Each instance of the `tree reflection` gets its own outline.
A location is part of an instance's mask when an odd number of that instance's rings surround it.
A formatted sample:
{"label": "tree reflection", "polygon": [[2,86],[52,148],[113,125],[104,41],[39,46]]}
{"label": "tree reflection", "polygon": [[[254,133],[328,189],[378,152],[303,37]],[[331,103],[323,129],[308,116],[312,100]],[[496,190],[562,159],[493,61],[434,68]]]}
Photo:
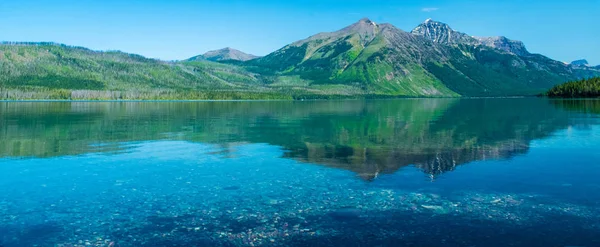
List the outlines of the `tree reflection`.
{"label": "tree reflection", "polygon": [[523,99],[419,99],[355,101],[273,102],[17,102],[0,102],[0,157],[46,157],[100,153],[125,152],[130,142],[162,140],[178,140],[217,144],[228,149],[228,156],[235,157],[235,147],[247,143],[264,143],[279,146],[286,150],[284,157],[304,162],[350,170],[367,180],[375,179],[379,174],[394,172],[403,167],[412,165],[422,170],[434,179],[439,175],[476,160],[505,159],[528,152],[530,141],[548,136],[555,131],[569,127],[572,118],[577,112],[598,113],[599,100],[574,101],[527,98]]}

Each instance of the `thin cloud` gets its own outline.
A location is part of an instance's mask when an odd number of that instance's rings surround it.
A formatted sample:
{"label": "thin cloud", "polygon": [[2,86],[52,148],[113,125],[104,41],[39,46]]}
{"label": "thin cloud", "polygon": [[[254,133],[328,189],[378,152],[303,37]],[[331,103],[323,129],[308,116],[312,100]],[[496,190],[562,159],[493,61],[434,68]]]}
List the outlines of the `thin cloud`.
{"label": "thin cloud", "polygon": [[422,8],[421,11],[424,12],[433,12],[439,10],[439,8],[435,7],[430,7],[426,8]]}

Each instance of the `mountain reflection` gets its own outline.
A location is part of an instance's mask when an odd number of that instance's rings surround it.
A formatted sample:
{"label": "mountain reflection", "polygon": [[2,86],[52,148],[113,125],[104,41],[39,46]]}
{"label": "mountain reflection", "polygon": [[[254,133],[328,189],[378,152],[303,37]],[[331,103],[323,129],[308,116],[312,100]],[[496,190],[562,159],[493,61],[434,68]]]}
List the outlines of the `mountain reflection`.
{"label": "mountain reflection", "polygon": [[557,99],[550,102],[560,108],[582,113],[600,114],[600,100],[596,99]]}
{"label": "mountain reflection", "polygon": [[100,153],[125,152],[127,145],[121,144],[140,141],[175,140],[217,144],[234,152],[236,146],[246,143],[266,143],[279,146],[286,150],[284,157],[327,166],[351,170],[365,179],[373,179],[382,173],[391,173],[405,166],[414,165],[433,177],[454,169],[459,165],[479,160],[510,158],[528,152],[530,141],[548,136],[553,132],[569,127],[571,118],[580,111],[589,112],[590,105],[597,106],[599,101],[583,103],[531,98],[527,99],[417,99],[362,101],[268,102],[5,102],[0,104],[0,157],[46,157]]}

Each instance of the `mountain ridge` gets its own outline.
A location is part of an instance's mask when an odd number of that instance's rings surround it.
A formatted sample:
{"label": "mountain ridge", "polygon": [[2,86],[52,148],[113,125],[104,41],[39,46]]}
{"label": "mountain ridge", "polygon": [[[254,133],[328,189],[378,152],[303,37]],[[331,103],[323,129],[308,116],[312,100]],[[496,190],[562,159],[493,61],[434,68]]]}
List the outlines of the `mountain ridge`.
{"label": "mountain ridge", "polygon": [[190,61],[205,60],[216,62],[229,61],[246,61],[258,58],[259,56],[254,55],[242,52],[242,51],[230,47],[226,47],[221,49],[209,51],[201,55],[195,56],[186,60],[186,61]]}
{"label": "mountain ridge", "polygon": [[436,21],[435,21],[430,18],[426,20],[411,31],[413,35],[422,36],[433,41],[433,42],[448,45],[466,44],[471,45],[481,45],[498,49],[521,56],[530,54],[525,47],[524,42],[509,39],[503,36],[485,37],[470,36],[470,35],[452,29],[448,24]]}
{"label": "mountain ridge", "polygon": [[436,43],[451,45],[460,43],[462,44],[466,43],[473,44],[477,43],[477,39],[466,34],[461,32],[456,31],[449,26],[448,24],[436,21],[431,18],[427,19],[412,30],[411,34],[424,37]]}
{"label": "mountain ridge", "polygon": [[576,60],[570,63],[570,65],[577,66],[589,66],[589,64],[587,60],[585,59],[578,59],[580,60]]}
{"label": "mountain ridge", "polygon": [[386,23],[377,23],[365,17],[357,22],[336,31],[319,33],[289,44],[263,57],[256,57],[231,48],[216,50],[179,62],[168,62],[116,51],[94,51],[80,47],[72,47],[55,43],[11,42],[0,43],[0,98],[10,98],[8,92],[16,91],[25,95],[32,90],[36,91],[35,98],[50,92],[60,92],[60,98],[71,98],[76,90],[95,90],[116,99],[136,97],[123,95],[132,90],[150,90],[154,96],[141,98],[160,98],[161,92],[179,92],[175,97],[211,99],[216,97],[213,92],[219,92],[218,98],[226,97],[256,99],[264,96],[287,99],[353,97],[407,97],[512,96],[537,95],[562,82],[600,75],[600,67],[576,66],[556,61],[542,55],[529,53],[522,42],[502,37],[476,37],[454,30],[447,24],[429,19],[408,32]]}
{"label": "mountain ridge", "polygon": [[513,95],[534,95],[563,81],[599,73],[598,71],[576,68],[537,54],[529,53],[522,42],[509,39],[505,37],[490,37],[478,38],[453,30],[449,25],[429,19],[422,23],[410,32],[406,32],[389,24],[377,24],[366,18],[337,31],[318,34],[290,44],[264,57],[251,61],[251,66],[266,68],[277,75],[288,76],[297,76],[315,84],[355,86],[363,89],[369,93],[396,94],[411,96],[490,96]]}

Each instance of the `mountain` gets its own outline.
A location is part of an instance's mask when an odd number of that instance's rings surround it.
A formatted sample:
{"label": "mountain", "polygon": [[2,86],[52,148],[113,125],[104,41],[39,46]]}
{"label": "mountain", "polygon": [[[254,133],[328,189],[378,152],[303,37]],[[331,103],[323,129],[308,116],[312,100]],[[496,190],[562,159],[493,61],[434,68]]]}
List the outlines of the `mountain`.
{"label": "mountain", "polygon": [[478,44],[479,42],[477,39],[468,35],[454,30],[448,25],[444,23],[438,22],[431,19],[427,19],[426,21],[419,25],[411,31],[411,34],[424,37],[434,42],[447,45],[466,44]]}
{"label": "mountain", "polygon": [[283,87],[272,83],[273,79],[268,76],[249,71],[243,67],[225,63],[219,63],[201,59],[189,61],[169,62],[146,58],[142,56],[118,51],[96,51],[85,48],[46,42],[0,42],[0,99],[20,100],[27,99],[79,99],[104,100],[137,99],[159,100],[174,99],[231,99],[235,100],[246,99],[284,99],[288,100],[314,98],[326,99],[331,98],[350,97],[360,94],[356,92],[306,86]]}
{"label": "mountain", "polygon": [[174,63],[150,59],[137,55],[114,51],[105,52],[95,51],[80,47],[75,47],[52,43],[0,43],[0,98],[17,99],[53,98],[66,99],[70,98],[101,99],[158,99],[181,98],[220,98],[215,94],[241,94],[245,92],[261,93],[268,90],[262,87],[257,75],[248,72],[241,68],[207,61],[200,61],[184,63]]}
{"label": "mountain", "polygon": [[520,56],[525,56],[530,55],[522,41],[511,40],[503,36],[498,36],[496,37],[477,37],[478,41],[483,45],[494,48]]}
{"label": "mountain", "polygon": [[419,25],[410,32],[414,35],[422,36],[436,43],[447,45],[456,45],[460,44],[465,45],[465,44],[472,45],[481,45],[493,48],[521,56],[530,54],[523,43],[524,42],[512,40],[502,36],[494,37],[473,37],[461,32],[455,31],[448,25],[444,23],[435,21],[428,19],[426,21]]}
{"label": "mountain", "polygon": [[210,51],[205,53],[205,54],[193,57],[187,60],[188,61],[206,60],[213,61],[232,61],[230,60],[237,61],[246,61],[258,58],[258,56],[253,55],[245,53],[241,51],[231,48],[227,47],[219,50]]}
{"label": "mountain", "polygon": [[293,99],[367,97],[448,97],[471,96],[516,96],[541,94],[559,83],[600,75],[600,68],[565,64],[541,55],[529,53],[522,42],[500,37],[473,37],[455,30],[447,24],[428,19],[410,32],[403,31],[390,24],[380,24],[366,18],[337,31],[320,33],[288,45],[264,57],[258,58],[230,48],[214,51],[180,62],[167,62],[117,51],[95,51],[84,48],[51,43],[0,43],[0,99]]}
{"label": "mountain", "polygon": [[522,42],[500,37],[476,38],[454,30],[449,25],[428,19],[409,33],[401,30],[389,24],[378,24],[368,19],[364,19],[338,31],[318,34],[291,44],[264,57],[250,61],[247,65],[255,71],[272,74],[281,77],[295,77],[298,84],[308,84],[316,87],[351,88],[364,94],[379,95],[424,96],[488,96],[531,95],[540,93],[559,83],[600,73],[599,71],[567,65],[541,55],[529,53]]}
{"label": "mountain", "polygon": [[400,30],[389,24],[378,24],[368,19],[361,19],[360,21],[338,31],[327,33],[321,33],[293,43],[264,57],[250,61],[250,65],[255,66],[274,73],[280,76],[299,77],[302,83],[306,83],[319,87],[326,87],[358,91],[363,94],[418,96],[459,96],[420,66],[420,54],[425,54],[429,57],[441,57],[436,52],[435,47],[422,38]]}
{"label": "mountain", "polygon": [[588,61],[584,59],[579,59],[581,60],[576,60],[570,63],[571,65],[578,66],[587,66],[589,65]]}
{"label": "mountain", "polygon": [[501,50],[521,56],[529,54],[524,45],[521,41],[514,41],[502,36],[494,37],[476,37],[470,36],[464,33],[453,30],[449,25],[444,23],[435,21],[431,19],[427,19],[426,21],[419,25],[411,31],[411,34],[424,37],[425,38],[439,44],[450,45],[481,45]]}

